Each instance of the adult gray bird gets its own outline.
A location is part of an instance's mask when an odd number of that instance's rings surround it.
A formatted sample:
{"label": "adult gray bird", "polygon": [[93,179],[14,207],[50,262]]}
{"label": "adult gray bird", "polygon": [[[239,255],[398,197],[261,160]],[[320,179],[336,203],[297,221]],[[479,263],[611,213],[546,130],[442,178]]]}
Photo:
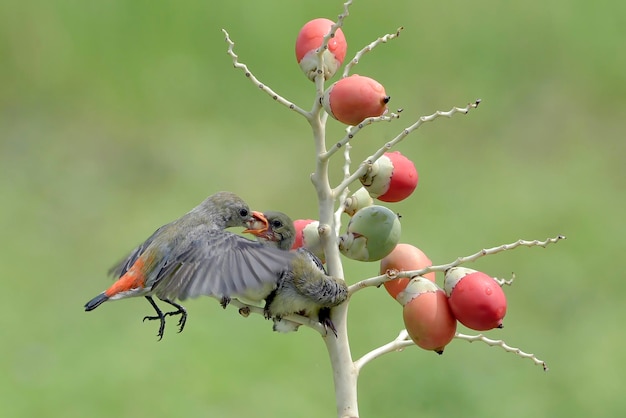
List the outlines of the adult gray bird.
{"label": "adult gray bird", "polygon": [[[293,256],[284,252],[224,230],[230,227],[248,227],[266,223],[261,213],[251,211],[246,203],[238,196],[230,192],[219,192],[210,196],[189,212],[178,219],[159,228],[143,243],[131,252],[123,262],[111,269],[111,273],[119,277],[109,288],[86,303],[85,310],[91,311],[106,301],[140,296],[144,296],[155,310],[157,316],[145,316],[144,320],[160,320],[158,338],[162,338],[165,325],[165,317],[169,315],[180,315],[179,332],[183,330],[187,317],[186,308],[173,301],[204,295],[218,298],[225,308],[232,296],[261,301],[277,287],[278,280],[284,270],[288,267]],[[153,299],[153,295],[177,309],[163,314]]]}
{"label": "adult gray bird", "polygon": [[[267,297],[264,309],[266,317],[274,320],[273,330],[281,332],[296,331],[300,324],[282,319],[283,316],[296,313],[317,320],[336,334],[336,329],[330,318],[330,308],[339,305],[347,299],[348,289],[345,281],[334,277],[328,276],[321,261],[315,255],[305,248],[301,247],[290,253],[295,254],[288,270],[280,277],[277,288]],[[287,215],[281,212],[268,211],[262,214],[267,221],[267,225],[261,222],[256,222],[254,227],[244,231],[255,235],[259,241],[264,243],[269,247],[274,247],[288,252],[294,244],[296,233],[293,222]]]}

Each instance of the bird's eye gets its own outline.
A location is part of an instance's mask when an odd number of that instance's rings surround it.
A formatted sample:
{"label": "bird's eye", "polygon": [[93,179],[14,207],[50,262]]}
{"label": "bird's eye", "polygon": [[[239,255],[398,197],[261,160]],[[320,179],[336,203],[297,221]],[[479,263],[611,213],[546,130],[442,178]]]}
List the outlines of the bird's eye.
{"label": "bird's eye", "polygon": [[273,220],[272,223],[271,222],[273,228],[279,228],[283,226],[282,222],[278,220]]}
{"label": "bird's eye", "polygon": [[239,210],[239,215],[243,218],[247,218],[249,216],[249,212],[248,209],[243,208]]}

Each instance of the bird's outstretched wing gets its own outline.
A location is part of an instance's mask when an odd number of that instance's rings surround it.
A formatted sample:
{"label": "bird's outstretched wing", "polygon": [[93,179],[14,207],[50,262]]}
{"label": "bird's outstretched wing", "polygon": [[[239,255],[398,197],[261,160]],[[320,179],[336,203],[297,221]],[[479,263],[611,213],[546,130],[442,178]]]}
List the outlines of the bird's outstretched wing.
{"label": "bird's outstretched wing", "polygon": [[218,297],[233,297],[260,290],[277,283],[282,273],[288,269],[294,254],[265,246],[259,243],[226,231],[204,231],[188,237],[177,252],[177,256],[167,261],[155,279],[153,290],[157,297],[171,300],[176,298],[181,300],[202,295]]}

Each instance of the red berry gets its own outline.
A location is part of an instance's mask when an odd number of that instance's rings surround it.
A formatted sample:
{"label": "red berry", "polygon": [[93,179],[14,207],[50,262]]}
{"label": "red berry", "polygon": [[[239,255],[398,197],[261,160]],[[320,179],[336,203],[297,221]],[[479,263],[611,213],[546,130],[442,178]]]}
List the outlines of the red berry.
{"label": "red berry", "polygon": [[[384,274],[389,270],[408,271],[421,269],[425,267],[432,266],[431,260],[418,248],[412,245],[404,243],[399,243],[388,255],[381,260],[379,273]],[[385,282],[384,286],[388,293],[394,298],[402,291],[406,288],[410,278],[401,278]],[[435,272],[431,272],[422,276],[435,283]]]}
{"label": "red berry", "polygon": [[386,95],[384,87],[376,81],[368,77],[363,77],[355,74],[349,77],[344,78],[336,82],[327,89],[322,100],[322,103],[326,111],[334,118],[343,123],[350,125],[357,125],[365,119],[369,117],[375,117],[383,115],[387,110],[387,104],[391,98]]}
{"label": "red berry", "polygon": [[294,221],[294,226],[296,233],[295,241],[291,249],[296,249],[300,247],[305,247],[323,261],[324,257],[323,247],[319,238],[318,230],[319,222],[315,220],[307,219],[299,219]]}
{"label": "red berry", "polygon": [[[308,22],[301,28],[296,41],[295,50],[297,60],[302,70],[310,80],[314,80],[317,74],[318,59],[316,55],[316,51],[322,44],[324,36],[328,34],[334,22],[328,19],[322,18],[317,18]],[[325,79],[331,78],[342,64],[346,54],[347,46],[346,40],[341,28],[338,28],[333,38],[328,41],[328,49],[323,52],[323,70]]]}
{"label": "red berry", "polygon": [[417,186],[418,180],[418,174],[413,162],[399,152],[395,151],[386,153],[374,163],[365,175],[360,178],[361,182],[368,191],[371,196],[385,202],[397,202],[403,200],[413,193]]}
{"label": "red berry", "polygon": [[439,354],[443,353],[444,348],[455,336],[457,322],[450,309],[446,295],[436,284],[425,278],[418,276],[410,281],[405,290],[399,294],[397,300],[403,304],[403,317],[406,329],[412,340],[420,347],[426,350],[433,350]]}
{"label": "red berry", "polygon": [[446,271],[444,286],[453,313],[460,323],[471,329],[478,331],[483,331],[502,327],[502,320],[506,314],[507,306],[506,297],[500,285],[493,278],[482,272],[462,267],[455,267]]}

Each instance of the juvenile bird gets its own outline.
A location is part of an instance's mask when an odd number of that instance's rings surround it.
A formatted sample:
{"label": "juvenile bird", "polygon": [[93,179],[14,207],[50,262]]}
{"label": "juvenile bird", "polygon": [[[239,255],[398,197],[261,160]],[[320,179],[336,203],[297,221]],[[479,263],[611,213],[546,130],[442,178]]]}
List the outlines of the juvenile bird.
{"label": "juvenile bird", "polygon": [[[231,297],[244,297],[251,300],[262,300],[277,287],[278,280],[294,256],[289,254],[224,230],[230,227],[248,227],[267,223],[260,212],[251,212],[247,204],[238,196],[230,192],[219,192],[210,196],[182,217],[157,229],[147,240],[131,252],[125,260],[110,270],[119,278],[109,288],[85,304],[85,310],[90,311],[107,301],[140,296],[144,296],[155,310],[157,316],[145,316],[144,320],[160,320],[158,335],[160,341],[163,335],[166,316],[180,315],[179,332],[183,330],[187,317],[185,308],[172,300],[204,295],[216,297],[225,308]],[[153,299],[153,295],[177,309],[163,314]]]}
{"label": "juvenile bird", "polygon": [[[274,322],[273,330],[281,332],[288,332],[297,330],[299,324],[289,321],[283,320],[282,317],[289,314],[299,314],[312,319],[317,319],[325,328],[329,328],[336,334],[336,329],[330,318],[330,308],[339,305],[347,299],[348,289],[344,280],[327,275],[322,263],[315,255],[305,248],[302,247],[290,252],[295,255],[288,269],[279,279],[277,288],[267,296],[264,309],[266,318],[272,318]],[[260,242],[264,243],[269,247],[276,247],[288,253],[295,241],[296,232],[292,221],[285,213],[268,211],[263,213],[267,223],[256,222],[254,228],[250,228],[244,231],[255,235]]]}

